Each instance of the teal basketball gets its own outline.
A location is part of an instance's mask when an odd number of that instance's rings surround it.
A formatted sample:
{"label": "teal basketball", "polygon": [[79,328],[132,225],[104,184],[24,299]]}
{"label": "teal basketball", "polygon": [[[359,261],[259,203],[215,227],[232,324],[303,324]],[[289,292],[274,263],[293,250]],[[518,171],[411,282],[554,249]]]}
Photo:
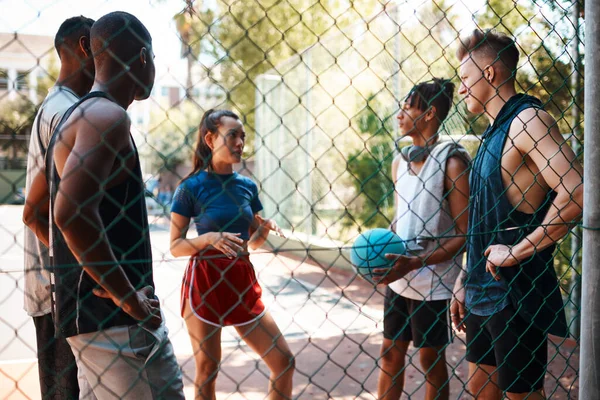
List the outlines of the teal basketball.
{"label": "teal basketball", "polygon": [[400,237],[390,230],[381,228],[377,228],[361,233],[354,242],[351,251],[351,262],[356,268],[358,273],[367,279],[371,281],[373,276],[372,270],[378,268],[391,268],[394,262],[385,258],[385,254],[397,254],[404,255],[406,251],[405,243]]}

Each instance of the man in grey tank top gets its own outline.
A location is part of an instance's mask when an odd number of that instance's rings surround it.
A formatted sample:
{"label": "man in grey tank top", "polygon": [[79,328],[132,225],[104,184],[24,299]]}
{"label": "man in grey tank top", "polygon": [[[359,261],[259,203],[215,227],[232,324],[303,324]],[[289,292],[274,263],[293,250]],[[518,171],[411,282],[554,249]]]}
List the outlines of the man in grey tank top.
{"label": "man in grey tank top", "polygon": [[374,269],[374,274],[386,274],[373,279],[377,282],[388,284],[384,309],[384,340],[381,347],[381,369],[378,385],[378,398],[385,400],[398,400],[403,392],[404,374],[408,346],[412,343],[419,351],[419,358],[426,382],[425,400],[449,399],[449,380],[444,349],[452,339],[449,307],[455,280],[461,271],[468,217],[468,168],[470,157],[464,148],[454,142],[440,139],[438,132],[452,105],[454,86],[449,80],[435,79],[415,85],[402,104],[398,118],[401,134],[412,139],[413,145],[401,149],[401,153],[392,164],[392,174],[395,187],[396,215],[391,227],[406,242],[411,255],[401,256],[390,254],[385,256],[396,261],[391,271]]}
{"label": "man in grey tank top", "polygon": [[68,110],[49,146],[46,173],[50,196],[50,238],[53,262],[57,277],[56,304],[59,325],[75,355],[81,378],[87,381],[98,399],[126,398],[145,399],[184,399],[182,379],[154,289],[148,221],[145,205],[143,183],[137,150],[130,133],[130,121],[126,110],[133,101],[148,99],[154,82],[155,71],[151,37],[145,26],[133,15],[123,12],[113,12],[102,17],[91,28],[91,44],[96,70],[95,81],[91,91]]}
{"label": "man in grey tank top", "polygon": [[510,399],[545,399],[544,380],[547,363],[547,334],[568,336],[564,308],[553,263],[554,245],[581,219],[583,202],[583,176],[582,167],[560,133],[556,121],[544,111],[538,99],[516,92],[515,83],[519,52],[514,41],[506,35],[490,31],[476,30],[463,40],[457,54],[460,61],[461,93],[470,113],[485,115],[491,123],[482,136],[482,143],[472,165],[467,265],[466,272],[459,280],[465,284],[456,288],[453,306],[453,321],[459,329],[466,330],[469,392],[477,397],[493,400],[505,396]]}
{"label": "man in grey tank top", "polygon": [[[48,269],[49,263],[47,244],[36,238],[35,231],[48,232],[47,222],[37,225],[37,219],[32,218],[36,210],[31,207],[31,203],[26,201],[24,211],[24,221],[29,227],[24,233],[25,272],[24,305],[25,310],[33,319],[36,331],[38,365],[42,398],[47,399],[77,398],[79,391],[77,381],[77,368],[70,348],[63,337],[55,337],[54,323],[51,312],[51,276]],[[94,20],[80,16],[67,19],[61,24],[55,37],[55,47],[61,62],[60,72],[56,83],[51,89],[39,109],[33,124],[29,147],[25,192],[28,196],[35,176],[44,167],[45,153],[49,142],[63,114],[82,96],[88,92],[93,83],[94,67],[89,40],[90,30]]]}

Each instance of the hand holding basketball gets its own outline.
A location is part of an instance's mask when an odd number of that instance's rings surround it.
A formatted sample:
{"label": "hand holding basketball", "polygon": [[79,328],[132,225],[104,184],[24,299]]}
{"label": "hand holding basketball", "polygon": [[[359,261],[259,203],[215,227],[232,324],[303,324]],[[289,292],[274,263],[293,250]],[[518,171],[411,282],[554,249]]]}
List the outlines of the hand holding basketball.
{"label": "hand holding basketball", "polygon": [[[351,250],[351,262],[357,268],[357,272],[366,279],[378,284],[374,278],[386,273],[394,264],[394,260],[405,254],[406,248],[403,240],[393,232],[389,230],[381,228],[377,228],[362,233],[355,241]],[[395,255],[392,260],[386,257],[387,253]]]}
{"label": "hand holding basketball", "polygon": [[375,283],[382,284],[388,284],[402,278],[410,272],[423,266],[423,262],[418,257],[395,254],[385,254],[385,258],[393,262],[392,268],[377,268],[372,271],[375,276],[372,278]]}

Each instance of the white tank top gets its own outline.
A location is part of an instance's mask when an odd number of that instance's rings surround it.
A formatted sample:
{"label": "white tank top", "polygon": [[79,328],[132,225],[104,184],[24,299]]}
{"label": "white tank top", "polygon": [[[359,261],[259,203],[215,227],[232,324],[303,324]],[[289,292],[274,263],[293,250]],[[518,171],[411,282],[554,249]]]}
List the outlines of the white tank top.
{"label": "white tank top", "polygon": [[[444,151],[437,145],[435,150],[442,150],[445,160],[437,160],[435,156],[441,151],[434,151],[425,161],[418,175],[412,175],[408,170],[408,164],[400,155],[397,172],[397,180],[395,184],[397,209],[395,229],[397,234],[404,240],[408,240],[407,248],[424,248],[415,252],[430,253],[447,239],[433,240],[424,239],[435,235],[435,232],[443,232],[443,236],[450,236],[455,234],[454,223],[447,201],[444,197],[444,186],[446,163],[448,151]],[[388,285],[392,290],[404,297],[423,301],[446,300],[451,298],[454,285],[462,266],[463,255],[461,252],[455,259],[434,265],[428,265],[409,273],[405,277]],[[437,226],[432,228],[428,222],[435,221]],[[437,188],[438,195],[432,188]]]}

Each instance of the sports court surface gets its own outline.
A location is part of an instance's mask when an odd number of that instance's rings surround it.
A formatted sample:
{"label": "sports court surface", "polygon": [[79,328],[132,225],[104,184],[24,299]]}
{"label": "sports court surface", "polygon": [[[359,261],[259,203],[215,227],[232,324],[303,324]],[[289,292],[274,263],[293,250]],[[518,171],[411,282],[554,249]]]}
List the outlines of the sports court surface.
{"label": "sports court surface", "polygon": [[[349,271],[319,265],[293,257],[262,250],[251,255],[263,288],[264,298],[297,358],[294,382],[294,399],[375,399],[378,370],[377,365],[382,327],[383,289],[378,290]],[[0,206],[0,399],[40,399],[35,354],[35,336],[32,321],[22,309],[23,268],[21,206]],[[153,247],[154,269],[157,292],[162,301],[173,345],[184,374],[187,398],[192,399],[194,368],[191,348],[185,326],[179,314],[179,291],[185,263],[184,259],[173,259],[168,252],[168,233],[164,225],[154,223],[151,235]],[[236,332],[229,328],[223,330],[223,364],[217,382],[217,399],[265,399],[268,373],[266,367],[237,337]],[[564,343],[556,351],[553,345],[548,359],[553,359],[546,376],[546,390],[552,399],[577,399],[578,383],[575,379],[578,366],[578,349]],[[464,361],[464,336],[457,336],[447,351],[447,362],[454,371],[451,380],[451,399],[470,399],[463,390],[468,365]],[[405,398],[422,399],[424,395],[424,380],[416,353],[406,371]]]}

